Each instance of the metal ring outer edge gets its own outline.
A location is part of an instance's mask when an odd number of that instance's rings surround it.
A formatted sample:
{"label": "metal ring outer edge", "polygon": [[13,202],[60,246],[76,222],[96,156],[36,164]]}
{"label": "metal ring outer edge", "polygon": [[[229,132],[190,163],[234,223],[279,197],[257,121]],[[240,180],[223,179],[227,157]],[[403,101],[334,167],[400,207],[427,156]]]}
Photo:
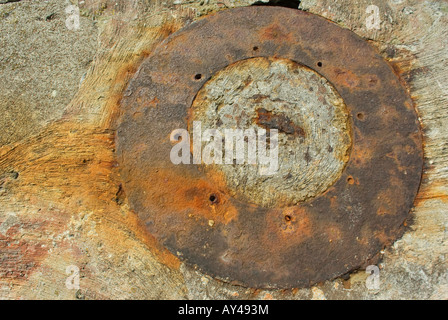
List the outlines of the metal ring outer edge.
{"label": "metal ring outer edge", "polygon": [[[340,276],[351,271],[377,262],[379,251],[401,236],[420,184],[423,163],[422,136],[419,121],[411,99],[388,63],[367,43],[354,33],[318,16],[303,11],[278,7],[253,6],[226,10],[206,17],[169,36],[144,62],[129,86],[121,103],[122,113],[117,133],[117,151],[124,187],[131,207],[140,217],[151,234],[181,259],[210,275],[236,284],[261,288],[289,288],[304,287]],[[329,81],[344,99],[351,116],[353,145],[348,163],[339,180],[322,195],[293,207],[268,209],[244,203],[227,196],[225,185],[208,181],[199,165],[175,166],[170,161],[170,132],[178,128],[186,128],[189,109],[198,91],[216,72],[237,61],[261,56],[289,59],[315,70]],[[219,197],[219,203],[209,204],[208,197],[211,193]],[[286,209],[291,217],[289,223],[283,219]]]}

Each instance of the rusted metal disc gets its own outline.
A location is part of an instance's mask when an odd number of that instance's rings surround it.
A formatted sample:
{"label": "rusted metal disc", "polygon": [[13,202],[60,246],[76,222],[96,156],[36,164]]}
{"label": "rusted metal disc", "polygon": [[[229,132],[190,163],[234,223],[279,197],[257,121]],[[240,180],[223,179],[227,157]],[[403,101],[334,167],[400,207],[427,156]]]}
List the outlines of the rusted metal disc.
{"label": "rusted metal disc", "polygon": [[[131,207],[146,225],[148,231],[172,252],[188,263],[217,278],[246,286],[286,288],[301,287],[340,276],[350,271],[376,262],[381,249],[401,236],[420,183],[422,167],[422,144],[419,123],[412,101],[389,65],[364,41],[355,34],[321,17],[297,10],[277,7],[248,7],[227,10],[207,17],[182,29],[166,39],[142,65],[126,92],[122,102],[122,112],[117,137],[117,152],[124,187]],[[335,182],[313,197],[294,203],[295,197],[290,198],[284,207],[277,198],[275,202],[251,201],[249,189],[240,194],[228,183],[226,174],[202,164],[176,165],[170,161],[170,134],[174,129],[188,128],[194,112],[192,104],[202,106],[214,96],[208,86],[237,62],[256,57],[265,57],[270,68],[276,68],[277,58],[294,68],[290,61],[312,70],[328,82],[319,80],[323,89],[332,86],[344,101],[351,141],[347,159]],[[297,138],[306,140],[307,136],[287,121],[288,127],[278,122],[287,118],[282,114],[272,124]],[[258,124],[266,126],[268,111],[268,107],[258,108]],[[292,120],[295,115],[294,110],[282,105]],[[236,74],[230,69],[230,78]],[[302,114],[300,120],[310,116]],[[267,191],[265,197],[273,196]]]}

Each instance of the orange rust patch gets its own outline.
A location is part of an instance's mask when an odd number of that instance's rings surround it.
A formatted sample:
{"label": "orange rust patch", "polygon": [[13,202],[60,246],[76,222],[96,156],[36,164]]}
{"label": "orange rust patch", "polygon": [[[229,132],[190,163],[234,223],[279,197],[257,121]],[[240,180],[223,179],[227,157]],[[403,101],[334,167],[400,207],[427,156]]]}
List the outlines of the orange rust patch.
{"label": "orange rust patch", "polygon": [[[148,206],[156,206],[161,216],[173,212],[185,211],[187,209],[191,211],[190,218],[201,217],[210,220],[226,224],[235,218],[237,214],[237,209],[228,201],[229,197],[225,193],[221,191],[224,184],[217,175],[211,182],[203,178],[190,177],[178,174],[170,170],[159,168],[150,173],[135,174],[145,178],[140,182],[144,188],[147,195],[145,198]],[[212,195],[215,199],[211,200]]]}
{"label": "orange rust patch", "polygon": [[334,68],[333,71],[336,77],[335,78],[338,83],[340,83],[345,86],[351,88],[357,87],[359,85],[360,81],[358,77],[352,72],[349,70],[344,70],[340,68]]}
{"label": "orange rust patch", "polygon": [[[72,122],[60,122],[50,126],[38,136],[30,138],[25,143],[6,150],[0,160],[0,170],[4,170],[12,166],[19,174],[19,178],[12,183],[8,183],[7,194],[15,197],[16,201],[27,203],[31,206],[40,208],[39,216],[34,219],[27,218],[19,223],[21,229],[32,229],[33,234],[37,232],[41,234],[58,234],[67,228],[69,218],[82,211],[93,212],[95,223],[103,226],[102,230],[108,234],[100,234],[99,238],[116,239],[121,245],[126,242],[121,233],[115,232],[113,226],[120,226],[133,232],[131,236],[143,241],[161,262],[176,270],[180,265],[178,259],[167,250],[159,246],[155,240],[148,234],[135,215],[127,214],[128,218],[123,217],[122,211],[128,209],[117,204],[117,191],[120,185],[114,153],[114,137],[112,132]],[[44,240],[14,240],[24,232],[12,227],[8,231],[0,245],[5,244],[4,252],[8,252],[1,265],[11,277],[24,277],[34,271],[45,256],[49,247]],[[49,206],[63,210],[63,214],[48,214]],[[14,268],[8,264],[15,257],[21,257]],[[102,217],[106,218],[105,223],[100,222]],[[49,222],[57,219],[58,223]],[[21,267],[22,262],[27,265]]]}
{"label": "orange rust patch", "polygon": [[[353,145],[352,149],[351,160],[357,164],[358,166],[363,167],[369,164],[370,160],[374,156],[375,150],[376,141],[372,139],[363,138],[357,140]],[[356,133],[360,131],[355,128]],[[359,132],[357,136],[360,136]]]}
{"label": "orange rust patch", "polygon": [[388,246],[390,243],[392,239],[391,237],[387,235],[384,231],[377,231],[379,232],[375,232],[375,238],[377,238],[380,242],[384,244],[384,246]]}
{"label": "orange rust patch", "polygon": [[[426,200],[432,200],[436,199],[448,203],[447,187],[445,182],[441,180],[435,180],[428,183],[423,183],[417,196],[415,202],[415,206],[419,206],[423,204]],[[427,181],[427,175],[423,175],[423,181]]]}
{"label": "orange rust patch", "polygon": [[267,227],[274,233],[283,240],[291,237],[292,236],[299,238],[305,239],[311,236],[312,232],[312,225],[307,213],[303,210],[298,207],[288,207],[280,211],[278,210],[272,210],[271,218],[269,219],[270,225]]}
{"label": "orange rust patch", "polygon": [[43,262],[49,255],[49,250],[64,247],[65,240],[61,235],[66,231],[66,227],[70,216],[65,212],[54,208],[36,207],[27,203],[27,212],[21,212],[15,211],[14,214],[6,214],[0,217],[0,278],[6,281],[10,284],[19,285],[23,285],[28,281],[32,274],[38,270],[42,266]]}
{"label": "orange rust patch", "polygon": [[266,293],[262,299],[265,300],[271,300],[275,299],[273,297],[270,293]]}
{"label": "orange rust patch", "polygon": [[[181,263],[179,259],[168,250],[159,243],[152,235],[148,233],[143,223],[136,214],[129,214],[126,223],[125,223],[134,233],[135,238],[143,242],[158,259],[162,263],[166,266],[174,270],[178,270]],[[125,244],[121,239],[117,239],[117,246],[119,242],[119,244],[122,249]],[[131,246],[128,250],[132,250]]]}
{"label": "orange rust patch", "polygon": [[351,176],[350,175],[347,179],[347,181],[349,185],[354,185],[355,183],[355,179]]}
{"label": "orange rust patch", "polygon": [[326,232],[328,236],[329,242],[337,241],[342,239],[342,233],[340,229],[337,225],[332,225],[327,227]]}
{"label": "orange rust patch", "polygon": [[272,40],[280,42],[292,42],[293,38],[289,32],[282,26],[278,22],[260,30],[261,39],[264,40]]}

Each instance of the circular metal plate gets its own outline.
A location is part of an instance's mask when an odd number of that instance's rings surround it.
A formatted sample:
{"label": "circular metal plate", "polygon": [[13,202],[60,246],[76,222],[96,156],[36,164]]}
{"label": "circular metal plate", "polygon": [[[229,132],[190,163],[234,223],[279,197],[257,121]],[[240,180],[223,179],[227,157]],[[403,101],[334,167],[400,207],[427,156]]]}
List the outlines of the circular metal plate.
{"label": "circular metal plate", "polygon": [[[124,187],[131,207],[144,222],[149,232],[172,252],[188,263],[215,277],[247,286],[287,288],[308,286],[314,283],[334,278],[350,271],[376,262],[380,250],[401,236],[420,183],[422,167],[422,144],[419,123],[411,100],[389,65],[364,41],[349,30],[343,29],[321,17],[297,10],[275,7],[248,7],[228,10],[209,16],[177,32],[164,41],[142,65],[126,92],[122,102],[122,113],[117,138],[117,150]],[[193,101],[204,84],[221,70],[236,62],[255,57],[287,59],[314,70],[331,83],[342,98],[349,113],[352,143],[347,163],[338,180],[320,195],[291,206],[260,206],[233,196],[221,175],[205,172],[203,164],[175,165],[170,160],[172,130],[188,127]]]}

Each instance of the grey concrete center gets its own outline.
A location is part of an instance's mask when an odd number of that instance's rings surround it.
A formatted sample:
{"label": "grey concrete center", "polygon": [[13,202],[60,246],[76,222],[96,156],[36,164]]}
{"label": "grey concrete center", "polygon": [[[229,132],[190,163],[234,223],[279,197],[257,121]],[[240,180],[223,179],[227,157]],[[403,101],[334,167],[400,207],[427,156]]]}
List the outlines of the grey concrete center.
{"label": "grey concrete center", "polygon": [[[189,120],[190,129],[193,121],[201,121],[203,131],[207,129],[217,129],[224,133],[225,129],[253,129],[278,130],[278,171],[272,175],[260,175],[259,165],[247,164],[204,164],[205,171],[211,177],[220,174],[224,179],[232,196],[247,202],[267,207],[282,207],[294,205],[323,193],[339,178],[349,158],[349,150],[352,142],[348,111],[342,99],[331,84],[315,71],[289,60],[258,57],[237,62],[218,72],[202,87],[192,105],[192,115]],[[207,143],[203,141],[203,148]]]}

